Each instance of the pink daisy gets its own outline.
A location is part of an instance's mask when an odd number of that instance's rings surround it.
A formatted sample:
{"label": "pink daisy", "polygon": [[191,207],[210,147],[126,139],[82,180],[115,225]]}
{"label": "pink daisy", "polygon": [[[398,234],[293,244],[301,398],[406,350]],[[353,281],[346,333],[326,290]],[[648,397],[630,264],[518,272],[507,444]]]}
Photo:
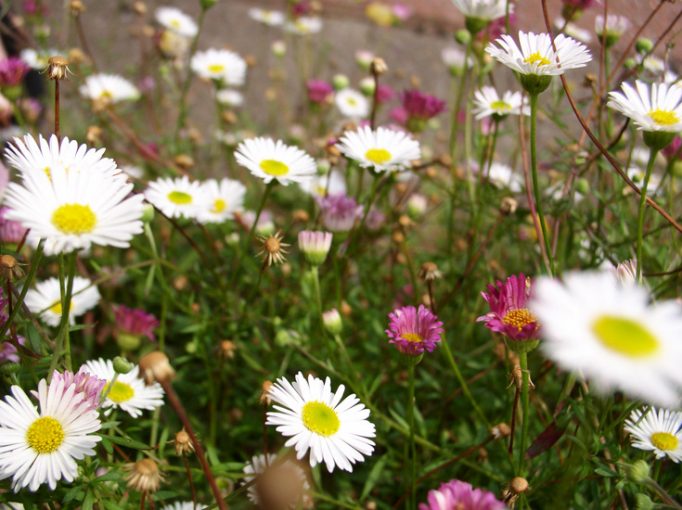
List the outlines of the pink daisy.
{"label": "pink daisy", "polygon": [[457,480],[453,480],[444,483],[436,490],[429,491],[427,498],[427,503],[423,503],[419,505],[419,510],[504,510],[507,506],[497,499],[493,493],[482,489],[475,489],[468,483]]}
{"label": "pink daisy", "polygon": [[495,285],[488,285],[487,292],[481,292],[482,296],[490,306],[490,312],[478,318],[477,322],[484,322],[486,327],[495,332],[500,333],[514,341],[536,340],[538,336],[540,326],[536,318],[527,307],[531,291],[530,279],[522,273],[507,278],[506,282],[497,281]]}
{"label": "pink daisy", "polygon": [[432,352],[440,341],[444,331],[442,322],[426,307],[420,305],[418,309],[412,306],[398,308],[389,314],[390,323],[386,333],[389,338],[389,342],[395,345],[402,353],[415,356],[421,354],[425,351]]}

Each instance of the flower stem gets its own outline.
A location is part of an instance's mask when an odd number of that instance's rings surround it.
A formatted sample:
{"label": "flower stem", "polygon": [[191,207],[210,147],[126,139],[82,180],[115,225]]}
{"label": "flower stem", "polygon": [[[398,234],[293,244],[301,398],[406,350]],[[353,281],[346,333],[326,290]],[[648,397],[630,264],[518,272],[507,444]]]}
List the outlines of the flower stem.
{"label": "flower stem", "polygon": [[529,421],[529,390],[530,374],[528,368],[527,352],[521,352],[519,355],[522,381],[521,394],[522,418],[521,436],[519,444],[518,455],[518,468],[521,476],[525,475],[525,455]]}
{"label": "flower stem", "polygon": [[651,148],[645,176],[644,179],[641,190],[638,215],[637,232],[637,241],[636,248],[637,252],[636,279],[638,282],[641,280],[642,268],[643,238],[644,219],[646,207],[647,190],[649,181],[658,151],[657,149]]}
{"label": "flower stem", "polygon": [[410,358],[408,372],[408,399],[407,406],[409,433],[409,452],[408,454],[410,462],[409,475],[409,485],[410,497],[408,498],[407,507],[408,510],[416,508],[416,457],[415,438],[414,409],[416,405],[415,398],[415,370],[416,360]]}
{"label": "flower stem", "polygon": [[537,158],[537,108],[538,94],[530,94],[530,108],[531,112],[530,119],[530,142],[531,170],[534,198],[541,230],[542,238],[549,261],[549,272],[553,277],[555,273],[554,260],[550,249],[548,236],[546,230],[546,226],[544,214],[542,206],[541,195],[539,186]]}
{"label": "flower stem", "polygon": [[[75,267],[76,253],[75,251],[65,256],[61,257],[60,271],[61,317],[58,330],[55,352],[50,365],[50,374],[54,371],[60,358],[64,353],[65,368],[71,371],[71,354],[70,350],[69,321],[70,311],[75,273]],[[63,270],[66,269],[66,274]]]}

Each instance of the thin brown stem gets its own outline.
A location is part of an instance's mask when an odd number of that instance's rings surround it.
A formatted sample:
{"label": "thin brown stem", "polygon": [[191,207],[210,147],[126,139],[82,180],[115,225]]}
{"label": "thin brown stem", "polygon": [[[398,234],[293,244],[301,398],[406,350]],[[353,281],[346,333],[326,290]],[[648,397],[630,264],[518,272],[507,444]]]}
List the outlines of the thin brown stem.
{"label": "thin brown stem", "polygon": [[60,135],[60,82],[59,78],[54,80],[55,85],[54,102],[54,133],[59,139]]}
{"label": "thin brown stem", "polygon": [[190,488],[192,500],[194,508],[198,507],[197,506],[197,502],[196,491],[192,476],[190,467],[188,459],[184,455],[182,458],[187,478]]}

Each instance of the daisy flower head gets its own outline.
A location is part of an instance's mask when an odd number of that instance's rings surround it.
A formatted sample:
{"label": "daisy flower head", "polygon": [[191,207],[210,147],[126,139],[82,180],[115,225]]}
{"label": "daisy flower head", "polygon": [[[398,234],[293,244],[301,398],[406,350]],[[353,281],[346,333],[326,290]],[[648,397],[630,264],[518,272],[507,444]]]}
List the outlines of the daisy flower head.
{"label": "daisy flower head", "polygon": [[347,157],[355,161],[363,168],[369,168],[379,172],[402,170],[411,166],[412,161],[417,160],[421,157],[420,144],[407,133],[382,127],[373,130],[368,126],[363,126],[354,131],[346,131],[337,144],[341,152]]}
{"label": "daisy flower head", "polygon": [[249,17],[253,20],[268,26],[280,26],[284,24],[286,17],[284,13],[280,11],[260,8],[250,8],[248,12]]}
{"label": "daisy flower head", "polygon": [[73,383],[66,385],[64,378],[56,377],[49,385],[44,378],[39,382],[37,394],[38,409],[20,386],[12,386],[10,395],[0,402],[0,478],[12,478],[12,487],[15,492],[25,487],[34,492],[43,484],[47,484],[51,490],[55,490],[58,480],[72,482],[79,472],[76,461],[95,454],[94,447],[102,438],[93,434],[101,428],[98,412],[92,408],[84,393],[77,390],[77,385]]}
{"label": "daisy flower head", "polygon": [[190,181],[186,175],[178,178],[161,178],[149,183],[147,189],[144,194],[146,200],[161,211],[164,215],[174,218],[178,217],[191,218],[196,218],[201,210],[206,205],[204,190],[198,181]]}
{"label": "daisy flower head", "polygon": [[204,206],[198,213],[197,219],[201,223],[220,223],[233,218],[235,212],[242,210],[246,191],[245,187],[240,181],[224,178],[220,180],[210,179],[203,181],[202,186],[205,198]]}
{"label": "daisy flower head", "polygon": [[441,113],[445,110],[446,103],[437,97],[416,89],[405,90],[401,95],[401,102],[402,108],[407,116],[407,120],[405,122],[405,126],[412,132],[417,133],[424,130],[428,121]]}
{"label": "daisy flower head", "polygon": [[252,457],[244,466],[243,470],[245,483],[252,483],[247,490],[248,499],[258,508],[275,508],[280,509],[289,508],[293,510],[299,508],[313,508],[313,503],[310,484],[303,468],[297,461],[290,458],[278,459],[276,454],[260,454]]}
{"label": "daisy flower head", "polygon": [[577,371],[583,378],[591,380],[595,388],[602,393],[619,390],[634,398],[638,398],[650,404],[673,408],[679,405],[682,373],[679,369],[679,361],[682,357],[682,310],[677,302],[669,301],[650,302],[649,291],[636,284],[621,284],[612,271],[597,272],[572,272],[564,276],[563,283],[548,277],[539,278],[535,282],[529,308],[542,324],[542,347],[546,355],[563,369]]}
{"label": "daisy flower head", "polygon": [[367,117],[370,112],[370,105],[366,97],[360,92],[350,88],[344,88],[336,93],[334,101],[340,113],[345,117],[352,119],[359,120]]}
{"label": "daisy flower head", "polygon": [[131,82],[118,75],[101,73],[88,76],[83,84],[80,88],[81,95],[95,102],[103,104],[113,104],[125,101],[134,101],[140,98],[140,92]]}
{"label": "daisy flower head", "polygon": [[374,449],[375,426],[368,420],[370,412],[353,393],[343,398],[345,387],[341,384],[336,392],[332,392],[329,378],[322,380],[311,375],[306,378],[300,371],[292,384],[284,377],[278,379],[268,393],[274,404],[274,410],[267,413],[266,424],[276,426],[276,430],[285,436],[290,437],[285,444],[286,447],[294,446],[299,460],[310,450],[309,462],[312,468],[323,461],[330,473],[337,467],[342,470],[352,472],[354,463],[363,461],[365,456],[370,456]]}
{"label": "daisy flower head", "polygon": [[228,89],[221,89],[216,92],[216,101],[220,104],[229,107],[236,108],[242,106],[244,102],[244,98],[241,92],[236,90]]}
{"label": "daisy flower head", "polygon": [[333,170],[325,175],[317,175],[310,179],[299,184],[301,189],[301,190],[310,195],[317,197],[323,197],[334,194],[346,194],[346,184],[343,176],[338,170]]}
{"label": "daisy flower head", "polygon": [[122,172],[113,159],[104,157],[105,148],[95,149],[64,136],[60,139],[55,135],[51,135],[48,140],[39,135],[37,141],[31,134],[21,137],[17,137],[6,146],[5,156],[9,164],[23,175],[37,173],[43,173],[50,177],[53,170],[63,170],[67,172],[77,172],[100,173],[110,177],[119,176]]}
{"label": "daisy flower head", "polygon": [[187,38],[190,38],[196,36],[198,29],[197,25],[192,18],[180,10],[174,7],[163,6],[156,9],[155,14],[156,21],[161,25],[177,34]]}
{"label": "daisy flower head", "polygon": [[235,154],[237,162],[246,168],[255,176],[261,178],[264,182],[268,183],[274,179],[281,184],[286,185],[292,182],[300,183],[308,180],[316,175],[317,169],[315,161],[304,151],[296,147],[287,145],[280,140],[276,141],[270,138],[258,137],[245,140],[238,145]]}
{"label": "daisy flower head", "polygon": [[504,34],[486,47],[486,52],[501,63],[517,72],[521,83],[530,94],[539,94],[549,86],[552,76],[562,74],[567,70],[584,67],[592,58],[590,53],[586,46],[570,37],[560,34],[554,38],[555,51],[548,33],[536,33],[519,31],[519,46],[510,35]]}
{"label": "daisy flower head", "polygon": [[639,130],[644,131],[644,141],[649,147],[653,144],[660,149],[660,144],[668,145],[676,133],[682,132],[682,88],[672,87],[665,83],[656,83],[649,85],[642,81],[637,80],[634,87],[627,83],[621,85],[622,92],[616,91],[610,92],[608,106],[620,112],[627,117],[633,120]]}
{"label": "daisy flower head", "polygon": [[[5,203],[10,209],[5,218],[17,221],[30,231],[27,240],[32,245],[36,247],[40,239],[45,239],[44,248],[46,254],[51,255],[90,248],[92,244],[122,248],[128,247],[133,236],[142,232],[143,196],[131,193],[133,186],[125,177],[94,171],[70,171],[63,167],[53,167],[48,170],[24,172],[22,183],[11,183],[8,187]],[[108,167],[107,163],[102,163],[102,168]]]}
{"label": "daisy flower head", "polygon": [[389,339],[389,343],[394,344],[400,352],[413,356],[421,355],[424,351],[432,352],[440,341],[444,331],[443,324],[434,313],[421,304],[418,308],[411,306],[398,308],[389,314],[389,328],[385,331]]}
{"label": "daisy flower head", "polygon": [[363,207],[357,204],[353,197],[343,194],[330,194],[319,199],[318,204],[320,208],[322,224],[328,229],[334,232],[346,232],[350,230],[361,215],[363,211]]}
{"label": "daisy flower head", "polygon": [[638,409],[634,410],[626,421],[624,429],[631,434],[632,446],[642,450],[653,451],[658,460],[667,457],[677,464],[682,460],[682,412],[673,411],[666,409],[649,408],[643,412]]}
{"label": "daisy flower head", "polygon": [[107,396],[102,403],[102,408],[119,408],[129,414],[134,418],[141,416],[143,410],[153,410],[163,405],[163,390],[159,384],[155,382],[148,386],[139,375],[139,366],[135,365],[133,369],[126,374],[119,374],[114,381],[116,374],[112,361],[101,359],[87,361],[80,369],[107,382],[102,393]]}
{"label": "daisy flower head", "polygon": [[193,72],[202,78],[208,80],[213,80],[222,84],[233,86],[240,86],[244,84],[246,77],[247,65],[244,59],[235,52],[225,49],[210,49],[195,53],[191,61],[191,68]]}
{"label": "daisy flower head", "polygon": [[588,44],[592,41],[592,33],[588,30],[582,28],[571,21],[566,21],[563,17],[559,17],[554,20],[554,25],[557,30],[562,30],[567,35],[583,43]]}
{"label": "daisy flower head", "polygon": [[284,24],[284,30],[297,35],[311,35],[321,32],[323,24],[321,18],[314,16],[300,16]]}
{"label": "daisy flower head", "polygon": [[429,491],[427,498],[427,502],[419,505],[419,510],[453,510],[457,509],[470,510],[503,510],[507,508],[505,504],[497,499],[493,493],[483,489],[474,488],[471,484],[458,480],[451,480],[448,482],[442,483],[439,488]]}
{"label": "daisy flower head", "polygon": [[530,310],[528,304],[531,293],[531,281],[523,273],[506,278],[505,282],[497,281],[495,285],[489,284],[487,290],[481,293],[482,297],[489,304],[490,312],[477,318],[477,322],[483,322],[486,327],[492,331],[503,335],[513,341],[532,341],[538,338],[540,326],[536,317]]}
{"label": "daisy flower head", "polygon": [[480,119],[491,116],[495,119],[500,119],[510,115],[530,115],[530,109],[528,105],[524,104],[523,95],[519,92],[505,91],[501,98],[495,88],[490,86],[485,86],[481,89],[476,91],[474,100],[475,104],[474,112],[476,113],[476,118]]}
{"label": "daisy flower head", "polygon": [[[76,374],[70,371],[60,372],[54,371],[52,377],[52,383],[60,380],[63,382],[63,386],[65,390],[72,384],[76,386],[76,393],[80,393],[84,396],[84,401],[90,409],[96,409],[99,407],[101,394],[106,384],[106,381],[95,376],[88,374],[81,368]],[[37,396],[37,392],[33,393]]]}
{"label": "daisy flower head", "polygon": [[182,502],[175,502],[171,504],[163,506],[161,510],[203,510],[209,507],[197,504],[196,507],[194,501],[184,501]]}
{"label": "daisy flower head", "polygon": [[[41,320],[50,326],[57,327],[60,322],[62,314],[62,305],[59,279],[54,277],[38,283],[33,289],[29,289],[25,298],[25,302],[30,311],[40,315]],[[69,311],[69,323],[74,325],[75,319],[94,307],[99,303],[101,296],[96,286],[89,279],[78,276],[74,276],[72,295]]]}
{"label": "daisy flower head", "polygon": [[624,16],[608,14],[605,21],[604,15],[597,15],[595,19],[595,32],[597,35],[600,42],[604,40],[607,47],[612,47],[631,26],[629,19]]}
{"label": "daisy flower head", "polygon": [[[493,20],[501,17],[506,16],[507,0],[451,0],[454,4],[462,13],[465,16],[467,29],[473,34],[480,32],[487,25]],[[510,12],[513,12],[513,4],[510,3]]]}

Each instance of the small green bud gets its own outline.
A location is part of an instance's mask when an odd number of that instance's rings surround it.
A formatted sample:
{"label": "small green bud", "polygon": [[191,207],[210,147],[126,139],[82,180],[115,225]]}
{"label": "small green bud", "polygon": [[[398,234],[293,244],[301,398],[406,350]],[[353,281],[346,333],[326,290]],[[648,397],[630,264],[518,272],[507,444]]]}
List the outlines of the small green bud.
{"label": "small green bud", "polygon": [[538,95],[546,90],[551,83],[552,77],[553,76],[549,75],[521,74],[519,79],[522,85],[527,92],[532,95]]}
{"label": "small green bud", "polygon": [[116,336],[116,340],[117,344],[122,351],[127,352],[136,351],[140,347],[141,343],[141,336],[123,332],[119,332]]}
{"label": "small green bud", "polygon": [[644,141],[647,146],[652,150],[659,151],[664,148],[672,142],[675,136],[675,132],[655,131],[644,131],[643,136]]}
{"label": "small green bud", "polygon": [[274,55],[278,57],[283,57],[286,53],[286,45],[284,41],[278,40],[273,42],[271,46],[271,50],[273,54]]}
{"label": "small green bud", "polygon": [[200,0],[201,7],[203,10],[207,10],[217,4],[218,0]]}
{"label": "small green bud", "polygon": [[370,77],[368,77],[361,80],[359,84],[359,87],[362,94],[369,97],[373,95],[375,91],[376,85],[374,79]]}
{"label": "small green bud", "polygon": [[342,319],[340,314],[337,309],[334,308],[323,313],[322,315],[323,323],[325,328],[330,334],[335,335],[342,333],[343,326]]}
{"label": "small green bud", "polygon": [[674,177],[678,178],[682,178],[682,160],[676,160],[672,165],[671,169],[671,173]]}
{"label": "small green bud", "polygon": [[636,60],[633,58],[627,58],[624,63],[624,67],[628,69],[632,69],[636,67],[638,65]]}
{"label": "small green bud", "polygon": [[123,375],[128,373],[135,368],[133,364],[121,356],[118,356],[113,359],[113,366],[115,373]]}
{"label": "small green bud", "polygon": [[467,29],[472,36],[477,34],[487,27],[490,21],[484,19],[473,17],[467,17],[465,20],[465,25]]}
{"label": "small green bud", "polygon": [[192,341],[185,344],[185,351],[189,354],[195,354],[197,350],[197,347],[196,342]]}
{"label": "small green bud", "polygon": [[590,190],[590,185],[588,180],[584,178],[579,178],[576,182],[576,190],[580,193],[584,195],[588,194]]}
{"label": "small green bud", "polygon": [[464,29],[459,29],[455,34],[455,41],[460,44],[463,45],[468,45],[471,40],[471,35],[469,31]]}
{"label": "small green bud", "polygon": [[343,74],[335,74],[332,80],[332,85],[336,91],[343,90],[349,86],[349,80],[347,76]]}
{"label": "small green bud", "polygon": [[141,220],[142,218],[143,223],[151,223],[154,218],[155,213],[154,208],[151,204],[144,204],[143,207],[143,212]]}
{"label": "small green bud", "polygon": [[632,464],[627,467],[627,475],[630,480],[635,483],[641,484],[647,482],[650,478],[650,466],[646,461],[642,460],[638,460]]}
{"label": "small green bud", "polygon": [[635,506],[636,510],[652,510],[655,508],[655,504],[648,495],[640,493],[641,494],[636,494],[635,499]]}
{"label": "small green bud", "polygon": [[653,42],[650,38],[641,37],[637,39],[635,45],[636,51],[640,54],[645,54],[650,52],[653,48]]}

